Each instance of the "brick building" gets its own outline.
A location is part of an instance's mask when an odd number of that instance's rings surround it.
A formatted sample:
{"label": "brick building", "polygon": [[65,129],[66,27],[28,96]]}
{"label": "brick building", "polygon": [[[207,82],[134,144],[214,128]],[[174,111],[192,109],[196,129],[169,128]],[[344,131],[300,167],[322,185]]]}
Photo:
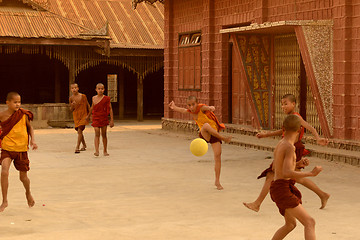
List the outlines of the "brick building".
{"label": "brick building", "polygon": [[[360,140],[360,82],[359,77],[360,49],[360,1],[332,0],[281,0],[277,1],[259,0],[165,0],[164,4],[165,8],[165,27],[164,74],[165,104],[173,99],[179,106],[185,106],[187,96],[194,95],[198,97],[199,101],[216,107],[216,113],[223,122],[249,126],[255,129],[276,129],[280,127],[283,117],[280,104],[281,95],[291,92],[297,96],[298,110],[306,120],[325,136],[340,139]],[[166,124],[175,124],[173,119],[187,120],[188,118],[165,107],[164,114]]]}

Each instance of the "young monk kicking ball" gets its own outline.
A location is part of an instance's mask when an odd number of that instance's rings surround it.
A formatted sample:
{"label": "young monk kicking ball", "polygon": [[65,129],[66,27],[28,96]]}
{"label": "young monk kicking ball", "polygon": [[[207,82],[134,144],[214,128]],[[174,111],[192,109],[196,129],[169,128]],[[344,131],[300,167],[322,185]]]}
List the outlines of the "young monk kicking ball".
{"label": "young monk kicking ball", "polygon": [[213,112],[215,111],[215,106],[207,106],[204,104],[198,104],[196,96],[190,96],[187,100],[187,108],[182,108],[175,105],[174,101],[170,102],[169,107],[173,110],[182,113],[190,113],[193,118],[200,129],[199,137],[203,139],[207,142],[211,144],[213,150],[215,163],[215,185],[218,190],[224,189],[220,183],[221,159],[221,145],[222,141],[229,143],[231,139],[231,136],[226,137],[219,134],[219,131],[225,128],[225,125],[220,123]]}
{"label": "young monk kicking ball", "polygon": [[279,142],[274,151],[274,160],[273,164],[274,176],[274,180],[271,184],[270,189],[271,198],[276,204],[279,209],[280,214],[284,216],[285,222],[284,226],[277,230],[272,239],[273,240],[280,240],[285,238],[296,226],[296,219],[299,220],[304,227],[305,239],[308,240],[315,240],[315,221],[306,211],[302,206],[301,195],[300,191],[294,186],[295,182],[306,177],[317,176],[322,170],[321,166],[317,166],[310,172],[302,172],[296,171],[296,157],[294,144],[297,140],[301,125],[300,119],[294,115],[290,115],[285,118],[283,125],[284,131],[284,136]]}
{"label": "young monk kicking ball", "polygon": [[15,168],[19,171],[20,180],[23,184],[27,201],[29,207],[33,207],[35,203],[30,190],[30,181],[26,173],[30,170],[27,150],[28,152],[29,137],[30,135],[30,146],[34,149],[38,149],[34,139],[34,132],[30,122],[33,118],[33,115],[30,111],[20,108],[21,102],[21,98],[19,94],[15,92],[11,92],[7,94],[6,102],[8,109],[0,113],[0,119],[2,132],[0,138],[2,141],[0,162],[1,166],[1,187],[3,200],[0,208],[0,212],[4,211],[8,204],[8,188],[9,184],[8,179],[11,162],[14,161]]}

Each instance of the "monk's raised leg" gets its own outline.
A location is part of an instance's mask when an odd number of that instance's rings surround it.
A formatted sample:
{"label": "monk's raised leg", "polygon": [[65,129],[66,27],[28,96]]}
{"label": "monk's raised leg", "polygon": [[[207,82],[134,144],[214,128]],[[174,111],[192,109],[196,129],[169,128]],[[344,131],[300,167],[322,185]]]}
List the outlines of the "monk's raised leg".
{"label": "monk's raised leg", "polygon": [[311,179],[305,178],[301,178],[296,181],[314,192],[318,195],[321,201],[321,205],[320,209],[326,208],[325,207],[326,205],[329,198],[330,198],[330,194],[327,193],[321,190]]}
{"label": "monk's raised leg", "polygon": [[259,195],[257,199],[253,202],[248,203],[244,202],[243,203],[246,207],[256,212],[258,212],[262,203],[266,197],[269,192],[271,183],[273,181],[274,177],[274,173],[272,172],[268,172],[266,176],[266,179]]}
{"label": "monk's raised leg", "polygon": [[214,129],[207,123],[205,123],[202,128],[201,131],[202,134],[205,138],[204,134],[208,135],[213,136],[225,142],[225,143],[229,143],[230,142],[232,137],[230,136],[222,136],[219,132]]}

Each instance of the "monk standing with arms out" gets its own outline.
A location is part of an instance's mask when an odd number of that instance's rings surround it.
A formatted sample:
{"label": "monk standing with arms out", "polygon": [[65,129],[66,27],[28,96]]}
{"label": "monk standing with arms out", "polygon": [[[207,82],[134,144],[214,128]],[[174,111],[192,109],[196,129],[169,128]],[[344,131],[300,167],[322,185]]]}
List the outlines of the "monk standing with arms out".
{"label": "monk standing with arms out", "polygon": [[21,98],[19,94],[15,92],[11,92],[7,94],[6,103],[8,107],[7,111],[0,112],[0,119],[2,132],[0,138],[2,141],[2,147],[0,160],[1,168],[1,187],[3,200],[0,209],[1,213],[8,205],[8,201],[7,197],[8,191],[8,179],[11,162],[14,161],[15,168],[19,171],[20,180],[23,184],[26,191],[26,197],[29,207],[33,207],[35,203],[30,190],[30,181],[27,175],[27,171],[30,169],[27,151],[28,151],[29,137],[30,135],[30,146],[34,149],[38,149],[34,139],[34,132],[30,122],[33,118],[33,115],[30,111],[20,108],[21,102]]}
{"label": "monk standing with arms out", "polygon": [[297,140],[300,131],[301,123],[301,119],[295,115],[290,115],[285,118],[283,125],[284,131],[284,136],[279,142],[274,151],[274,159],[273,163],[274,179],[271,184],[270,189],[271,198],[276,204],[279,209],[280,214],[284,216],[285,223],[273,236],[272,240],[280,240],[285,238],[296,226],[296,219],[299,220],[304,227],[305,240],[315,240],[315,221],[306,211],[302,206],[301,195],[300,191],[295,186],[295,182],[305,177],[316,176],[322,171],[321,167],[317,166],[310,172],[304,172],[296,171],[297,164],[294,144]]}
{"label": "monk standing with arms out", "polygon": [[[95,137],[94,141],[95,147],[95,151],[94,155],[99,157],[100,132],[102,137],[104,149],[104,156],[109,156],[107,149],[107,125],[110,125],[111,129],[114,126],[113,111],[111,106],[110,97],[104,95],[105,88],[102,83],[98,83],[96,86],[97,95],[93,96],[92,101],[92,105],[90,109],[89,115],[87,116],[87,120],[89,120],[92,113],[92,125],[95,131]],[[110,114],[110,123],[108,118]]]}
{"label": "monk standing with arms out", "polygon": [[[80,153],[80,151],[85,151],[87,146],[85,140],[83,133],[84,129],[85,131],[85,126],[88,125],[87,116],[88,116],[90,107],[85,94],[83,94],[79,93],[79,89],[78,84],[74,83],[72,84],[71,85],[71,90],[73,95],[69,98],[70,108],[73,113],[73,118],[75,126],[75,130],[77,131],[78,135],[77,144],[75,149],[75,153]],[[82,147],[80,150],[80,145],[82,142]]]}

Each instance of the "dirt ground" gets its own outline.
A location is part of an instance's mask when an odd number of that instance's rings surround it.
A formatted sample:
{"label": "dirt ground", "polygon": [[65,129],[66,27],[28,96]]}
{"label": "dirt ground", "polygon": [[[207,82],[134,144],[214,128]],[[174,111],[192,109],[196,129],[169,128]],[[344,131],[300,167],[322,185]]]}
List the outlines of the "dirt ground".
{"label": "dirt ground", "polygon": [[[93,157],[93,131],[90,126],[84,131],[88,146],[88,151],[74,155],[76,132],[72,129],[42,129],[34,131],[39,148],[37,151],[30,151],[31,168],[29,175],[36,204],[33,208],[29,209],[26,204],[23,187],[13,166],[10,173],[9,206],[0,216],[0,236],[1,240],[16,239],[36,240],[71,239],[101,240],[116,239],[125,240],[132,239],[199,240],[210,239],[233,240],[258,240],[269,239],[284,222],[275,205],[268,196],[261,207],[260,212],[256,213],[244,207],[242,202],[254,200],[259,192],[264,180],[256,180],[257,175],[270,164],[272,153],[223,144],[223,159],[221,182],[224,187],[223,191],[216,190],[214,186],[213,157],[211,149],[204,157],[194,157],[188,149],[192,137],[163,131],[159,122],[146,122],[139,126],[136,122],[121,122],[108,132],[110,157]],[[319,210],[320,200],[315,194],[302,186],[297,185],[303,195],[303,205],[316,220],[317,239],[332,240],[350,240],[359,239],[360,233],[359,223],[360,215],[360,168],[344,164],[331,162],[310,157],[311,162],[310,169],[315,165],[322,165],[324,169],[320,175],[312,179],[324,190],[332,195],[325,210]],[[303,239],[303,227],[299,222],[297,228],[285,239],[298,240]]]}

